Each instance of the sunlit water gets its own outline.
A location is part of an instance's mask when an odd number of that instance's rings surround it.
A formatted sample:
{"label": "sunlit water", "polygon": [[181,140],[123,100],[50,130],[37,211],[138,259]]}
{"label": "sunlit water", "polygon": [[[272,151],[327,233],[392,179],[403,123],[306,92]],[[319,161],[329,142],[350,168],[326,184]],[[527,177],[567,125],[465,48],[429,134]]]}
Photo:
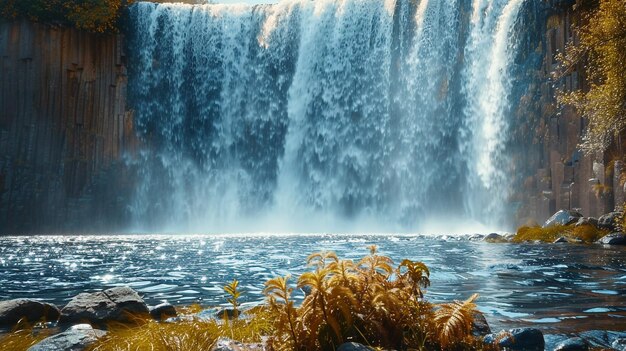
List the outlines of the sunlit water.
{"label": "sunlit water", "polygon": [[233,279],[240,279],[246,305],[261,303],[263,284],[269,278],[290,273],[297,275],[306,269],[304,263],[308,254],[321,250],[333,250],[343,257],[356,260],[368,253],[367,245],[378,244],[382,252],[398,261],[404,258],[423,261],[430,267],[432,284],[425,297],[435,302],[465,299],[475,292],[481,294],[478,304],[494,329],[533,324],[552,332],[597,329],[626,330],[626,248],[592,246],[492,244],[450,238],[446,239],[417,236],[331,235],[233,235],[227,236],[143,235],[139,236],[98,236],[8,237],[0,238],[0,299],[24,297],[41,299],[63,305],[76,294],[126,284],[140,292],[150,305],[166,300],[174,304],[199,303],[206,306],[216,306],[226,302],[222,286]]}

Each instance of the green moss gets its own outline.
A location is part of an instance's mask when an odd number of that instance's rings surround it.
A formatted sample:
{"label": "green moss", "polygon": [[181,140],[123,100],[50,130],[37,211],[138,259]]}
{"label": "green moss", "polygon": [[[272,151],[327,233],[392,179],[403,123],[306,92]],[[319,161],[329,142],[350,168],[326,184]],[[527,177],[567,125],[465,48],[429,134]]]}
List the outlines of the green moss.
{"label": "green moss", "polygon": [[608,234],[608,230],[599,229],[591,225],[582,225],[577,227],[573,225],[557,225],[545,228],[538,226],[524,226],[519,228],[513,240],[515,242],[519,243],[521,242],[532,241],[553,242],[559,238],[563,237],[577,241],[581,241],[584,243],[592,243],[603,237],[604,235]]}

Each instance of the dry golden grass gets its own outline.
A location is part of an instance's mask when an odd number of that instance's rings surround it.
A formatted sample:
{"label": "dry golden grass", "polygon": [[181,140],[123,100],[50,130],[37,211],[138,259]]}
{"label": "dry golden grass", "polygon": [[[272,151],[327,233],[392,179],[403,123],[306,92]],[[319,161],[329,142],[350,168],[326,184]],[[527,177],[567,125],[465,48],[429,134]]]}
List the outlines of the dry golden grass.
{"label": "dry golden grass", "polygon": [[52,334],[51,330],[41,329],[20,329],[22,330],[17,330],[5,335],[0,335],[0,348],[4,351],[24,351]]}
{"label": "dry golden grass", "polygon": [[538,226],[534,227],[529,227],[525,226],[518,229],[517,233],[513,239],[514,242],[538,241],[547,242],[552,242],[561,237],[580,240],[585,243],[592,243],[603,237],[604,235],[608,234],[608,230],[599,229],[591,225],[583,225],[576,227],[573,225],[562,226],[564,225],[557,225],[544,228]]}

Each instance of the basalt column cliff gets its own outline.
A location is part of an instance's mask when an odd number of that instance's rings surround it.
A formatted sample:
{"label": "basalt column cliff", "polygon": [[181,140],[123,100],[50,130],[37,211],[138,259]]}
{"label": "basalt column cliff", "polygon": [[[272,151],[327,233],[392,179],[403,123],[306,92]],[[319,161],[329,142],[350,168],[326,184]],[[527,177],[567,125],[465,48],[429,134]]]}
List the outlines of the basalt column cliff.
{"label": "basalt column cliff", "polygon": [[132,150],[134,141],[132,117],[126,110],[126,74],[122,35],[94,35],[72,29],[32,23],[27,21],[0,22],[0,233],[82,231],[89,227],[89,231],[113,230],[124,221],[127,190],[133,183],[122,165],[124,152]]}

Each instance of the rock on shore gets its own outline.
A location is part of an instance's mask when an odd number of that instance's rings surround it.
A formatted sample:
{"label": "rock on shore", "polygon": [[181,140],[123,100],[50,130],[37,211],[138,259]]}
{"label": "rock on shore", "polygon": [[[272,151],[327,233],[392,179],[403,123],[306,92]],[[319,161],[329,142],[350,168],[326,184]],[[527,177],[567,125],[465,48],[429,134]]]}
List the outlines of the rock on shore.
{"label": "rock on shore", "polygon": [[22,319],[31,324],[41,321],[57,321],[61,313],[56,305],[29,299],[13,299],[15,300],[0,301],[0,327],[6,327],[10,328],[14,326]]}
{"label": "rock on shore", "polygon": [[126,323],[133,322],[135,316],[145,317],[149,315],[150,311],[142,298],[132,289],[128,287],[115,287],[101,292],[89,293],[82,293],[74,297],[61,311],[61,316],[59,322],[63,324],[82,323],[89,323],[93,325],[101,325],[112,321]]}

